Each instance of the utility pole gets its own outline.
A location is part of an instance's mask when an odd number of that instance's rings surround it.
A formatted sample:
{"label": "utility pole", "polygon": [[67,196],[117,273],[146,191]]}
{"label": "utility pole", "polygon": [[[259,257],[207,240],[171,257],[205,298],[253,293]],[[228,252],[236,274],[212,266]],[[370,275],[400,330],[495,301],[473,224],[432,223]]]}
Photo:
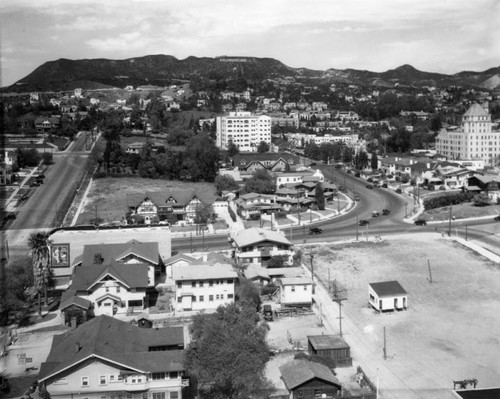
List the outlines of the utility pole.
{"label": "utility pole", "polygon": [[385,328],[384,326],[383,331],[384,337],[383,335],[384,340],[383,355],[385,361],[387,358],[387,350],[386,333],[386,326]]}
{"label": "utility pole", "polygon": [[337,198],[338,210],[339,215],[340,213],[340,204],[339,193],[337,193]]}
{"label": "utility pole", "polygon": [[449,221],[448,232],[448,236],[451,236],[451,228],[452,212],[452,205],[450,205]]}
{"label": "utility pole", "polygon": [[358,229],[359,226],[358,215],[356,215],[356,241],[358,241],[359,232]]}
{"label": "utility pole", "polygon": [[192,232],[190,232],[190,250],[191,254],[193,252],[192,241]]}
{"label": "utility pole", "polygon": [[408,205],[409,204],[405,203],[405,218],[407,218],[407,209]]}
{"label": "utility pole", "polygon": [[428,264],[429,278],[429,283],[432,283],[433,282],[432,277],[431,267],[429,259],[427,260]]}
{"label": "utility pole", "polygon": [[468,225],[465,225],[465,239],[467,242],[468,238]]}
{"label": "utility pole", "polygon": [[206,226],[202,225],[202,247],[205,248],[205,236],[204,231],[205,231],[204,227]]}
{"label": "utility pole", "polygon": [[315,290],[314,275],[314,264],[313,262],[314,256],[312,252],[310,252],[310,264],[311,268],[312,284],[312,293],[315,294]]}
{"label": "utility pole", "polygon": [[342,301],[344,301],[348,299],[346,298],[334,298],[336,299],[332,299],[335,303],[336,301],[339,307],[339,318],[338,316],[339,322],[339,334],[342,338],[343,334],[342,327],[342,318],[343,320],[342,313]]}

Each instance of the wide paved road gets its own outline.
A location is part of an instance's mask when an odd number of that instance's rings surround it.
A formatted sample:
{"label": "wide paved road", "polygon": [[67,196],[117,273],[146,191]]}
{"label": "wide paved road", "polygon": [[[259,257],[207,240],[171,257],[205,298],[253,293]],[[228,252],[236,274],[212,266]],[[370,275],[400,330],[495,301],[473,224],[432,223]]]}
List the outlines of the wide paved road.
{"label": "wide paved road", "polygon": [[40,186],[32,189],[32,194],[28,200],[17,209],[17,218],[6,233],[9,247],[10,255],[18,255],[27,253],[26,241],[32,231],[55,228],[56,212],[60,221],[62,217],[61,207],[66,198],[72,195],[85,172],[88,154],[85,150],[87,137],[81,133],[68,150],[54,155],[54,164],[50,166],[45,174],[45,182]]}

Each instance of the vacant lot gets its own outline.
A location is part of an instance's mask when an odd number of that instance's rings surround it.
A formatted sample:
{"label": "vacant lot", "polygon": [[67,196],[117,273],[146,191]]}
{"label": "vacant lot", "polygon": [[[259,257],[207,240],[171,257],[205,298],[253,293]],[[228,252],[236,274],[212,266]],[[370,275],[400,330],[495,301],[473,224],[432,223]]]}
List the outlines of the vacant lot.
{"label": "vacant lot", "polygon": [[[489,215],[493,217],[500,214],[500,205],[492,205],[479,207],[475,206],[471,203],[466,203],[458,205],[452,205],[452,216],[458,219],[472,218],[485,216]],[[422,214],[422,218],[429,221],[437,221],[448,220],[450,216],[450,207],[442,207],[426,211]]]}
{"label": "vacant lot", "polygon": [[85,203],[84,209],[78,218],[77,224],[86,224],[97,215],[97,217],[103,219],[104,223],[122,220],[127,212],[127,204],[126,195],[133,193],[145,193],[149,191],[166,191],[172,189],[186,190],[195,189],[205,194],[210,193],[215,200],[216,196],[215,189],[212,183],[194,183],[155,179],[146,179],[138,177],[127,177],[125,178],[103,178],[94,180]]}
{"label": "vacant lot", "polygon": [[[313,251],[315,255],[315,272],[327,287],[329,274],[331,281],[336,280],[340,295],[348,298],[344,303],[344,331],[351,346],[355,364],[361,362],[375,378],[379,366],[381,387],[386,389],[384,398],[446,397],[442,389],[451,389],[453,380],[475,378],[479,379],[479,387],[497,386],[500,379],[500,303],[497,296],[500,291],[500,266],[451,241],[434,234],[408,236],[379,243],[359,243],[317,248]],[[397,279],[408,293],[409,310],[403,312],[379,314],[368,306],[368,283]],[[383,331],[385,326],[387,334],[387,359],[381,361],[383,350]],[[330,320],[338,324],[336,311]],[[429,282],[429,263],[432,271],[432,283]]]}

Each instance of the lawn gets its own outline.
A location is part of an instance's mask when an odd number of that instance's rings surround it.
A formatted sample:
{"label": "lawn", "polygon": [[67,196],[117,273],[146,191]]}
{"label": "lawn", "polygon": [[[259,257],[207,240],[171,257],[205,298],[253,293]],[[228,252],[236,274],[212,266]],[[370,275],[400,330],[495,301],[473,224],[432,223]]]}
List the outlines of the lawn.
{"label": "lawn", "polygon": [[[458,205],[452,205],[451,214],[456,219],[463,219],[487,216],[496,216],[500,214],[500,205],[492,205],[480,207],[474,206],[471,202]],[[450,207],[443,207],[425,211],[421,216],[421,218],[429,221],[441,221],[448,220],[450,216]]]}
{"label": "lawn", "polygon": [[216,192],[212,183],[197,183],[135,177],[129,177],[117,178],[107,177],[93,180],[84,208],[78,219],[77,224],[88,224],[96,215],[106,223],[123,220],[128,210],[127,207],[126,195],[133,193],[144,193],[150,191],[164,191],[172,189],[187,190],[194,189],[204,193],[206,196],[208,193],[213,201],[216,197]]}

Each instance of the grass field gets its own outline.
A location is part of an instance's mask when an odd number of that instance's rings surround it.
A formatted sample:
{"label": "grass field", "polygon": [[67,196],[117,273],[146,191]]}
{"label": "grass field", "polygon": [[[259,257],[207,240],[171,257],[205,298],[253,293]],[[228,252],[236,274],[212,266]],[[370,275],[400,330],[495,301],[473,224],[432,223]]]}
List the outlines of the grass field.
{"label": "grass field", "polygon": [[[405,238],[385,240],[379,243],[363,242],[353,244],[318,247],[314,249],[315,271],[324,284],[328,285],[328,277],[339,282],[339,287],[346,289],[339,294],[348,298],[344,303],[344,314],[349,321],[345,325],[346,340],[351,344],[354,361],[361,353],[365,358],[368,353],[382,355],[384,326],[387,330],[388,350],[387,366],[392,374],[384,377],[381,369],[381,379],[395,376],[410,385],[415,392],[452,388],[452,379],[477,378],[481,387],[497,386],[500,379],[500,326],[498,294],[500,290],[500,266],[489,261],[457,243],[434,234],[422,234]],[[380,314],[368,306],[368,283],[396,280],[408,291],[408,311]],[[413,396],[407,392],[396,397],[437,397],[433,396]],[[429,282],[429,263],[432,271],[432,283]]]}
{"label": "grass field", "polygon": [[127,206],[126,195],[133,193],[144,193],[148,191],[165,191],[171,189],[187,190],[194,189],[209,195],[215,200],[216,194],[213,184],[209,183],[196,183],[154,179],[146,179],[138,177],[125,177],[123,178],[103,178],[93,180],[84,208],[78,219],[77,224],[88,224],[91,219],[95,218],[95,215],[103,220],[105,223],[122,220],[127,212]]}
{"label": "grass field", "polygon": [[[457,219],[473,218],[491,215],[493,217],[500,214],[500,205],[491,205],[480,207],[475,206],[471,203],[464,203],[464,204],[452,206],[452,215]],[[422,218],[428,221],[437,221],[448,220],[450,216],[450,207],[442,207],[426,211],[422,214]]]}

